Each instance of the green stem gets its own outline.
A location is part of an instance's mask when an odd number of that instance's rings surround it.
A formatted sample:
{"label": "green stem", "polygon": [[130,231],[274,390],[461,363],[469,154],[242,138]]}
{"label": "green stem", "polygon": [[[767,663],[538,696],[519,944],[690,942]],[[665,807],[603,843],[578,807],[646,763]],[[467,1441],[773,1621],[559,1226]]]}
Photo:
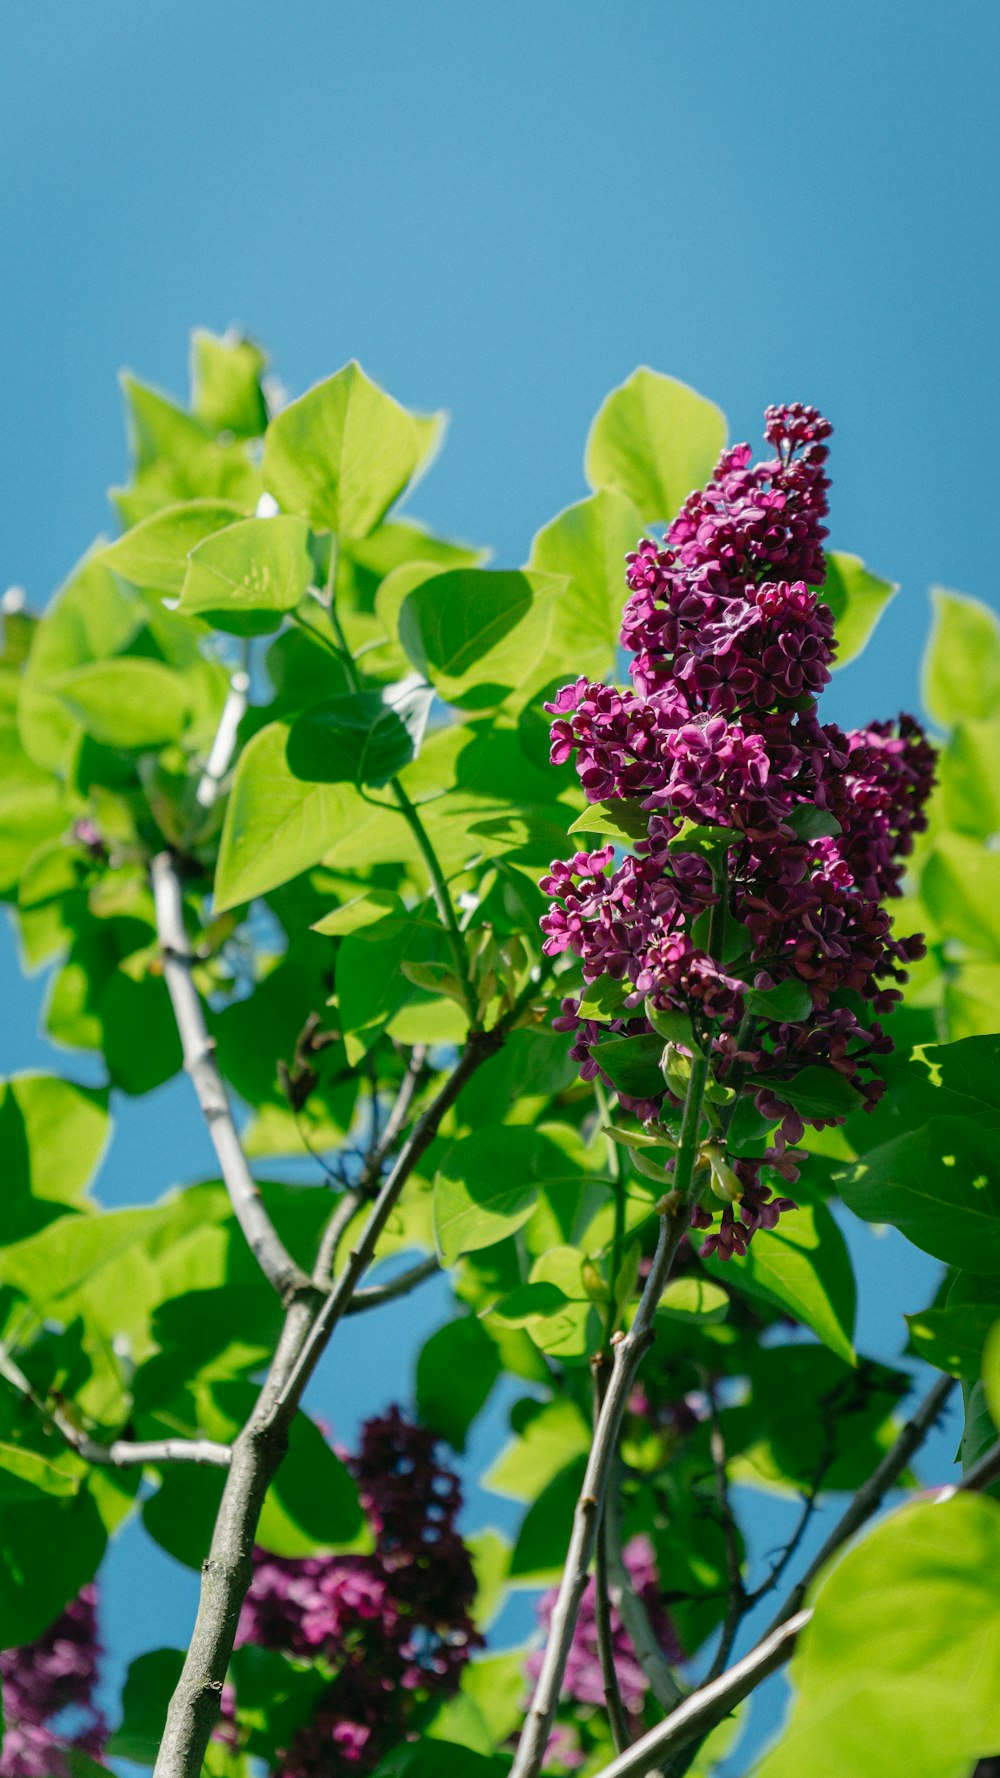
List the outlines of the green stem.
{"label": "green stem", "polygon": [[[609,1305],[606,1332],[606,1343],[610,1343],[611,1337],[615,1330],[618,1308],[614,1293],[622,1262],[626,1230],[626,1209],[624,1172],[617,1143],[610,1135],[607,1140],[609,1172],[614,1186],[614,1225],[611,1248],[611,1299]],[[610,1113],[606,1094],[600,1080],[595,1078],[594,1089],[601,1125],[607,1127],[610,1121]]]}
{"label": "green stem", "polygon": [[393,778],[390,783],[400,811],[410,828],[425,864],[431,881],[433,898],[440,918],[447,932],[457,974],[462,987],[472,1028],[478,1028],[478,1008],[469,975],[468,959],[455,911],[440,864],[429,837],[417,811],[398,778]]}
{"label": "green stem", "polygon": [[[461,984],[471,1027],[476,1030],[479,1026],[477,1002],[469,975],[468,958],[447,884],[432,843],[414,805],[397,777],[392,777],[390,786],[401,814],[407,822],[427,869],[438,914],[447,933],[457,975]],[[358,692],[361,682],[337,612],[333,595],[336,569],[336,544],[332,544],[331,564],[327,584],[330,623],[339,646],[348,680],[353,690]]]}

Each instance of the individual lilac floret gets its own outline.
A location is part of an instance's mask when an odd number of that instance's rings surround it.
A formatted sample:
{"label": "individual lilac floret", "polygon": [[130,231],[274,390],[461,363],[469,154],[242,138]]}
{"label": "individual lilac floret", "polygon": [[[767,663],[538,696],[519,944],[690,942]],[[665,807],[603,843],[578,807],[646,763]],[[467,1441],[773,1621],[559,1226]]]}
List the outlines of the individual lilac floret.
{"label": "individual lilac floret", "polygon": [[[0,1762],[0,1778],[70,1778],[69,1752],[75,1750],[99,1760],[107,1738],[107,1724],[94,1702],[101,1648],[97,1636],[96,1589],[88,1584],[34,1643],[0,1652],[0,1670],[5,1724]],[[58,1732],[52,1725],[58,1719]]]}
{"label": "individual lilac floret", "polygon": [[[803,1120],[780,1089],[805,1067],[825,1067],[841,1075],[870,1107],[882,1091],[872,1063],[893,1047],[879,1020],[897,1005],[908,964],[923,954],[922,939],[895,937],[884,901],[897,894],[933,780],[934,752],[912,716],[846,734],[817,718],[816,699],[828,679],[836,647],[832,614],[822,599],[829,424],[813,407],[768,408],[765,429],[776,456],[754,466],[746,444],[724,451],[709,486],[690,495],[660,544],[646,538],[626,560],[629,587],[621,640],[632,656],[628,691],[578,678],[552,700],[552,760],[574,765],[590,802],[627,799],[631,816],[645,819],[646,833],[624,857],[607,846],[554,864],[540,886],[552,903],[542,922],[545,952],[575,956],[587,986],[608,975],[626,988],[622,1016],[609,1023],[579,1019],[579,998],[565,997],[555,1027],[572,1033],[581,1076],[612,1084],[599,1062],[602,1039],[648,1033],[644,1004],[690,1016],[701,1042],[711,1044],[718,1078],[753,1081],[758,1110],[779,1126],[771,1148],[728,1171],[734,1196],[705,1247],[725,1257],[743,1253],[755,1230],[770,1227],[792,1200],[772,1197],[762,1167],[793,1183],[798,1174],[790,1150],[803,1134]],[[730,966],[707,952],[703,915],[718,902],[722,883],[729,931],[746,935]],[[748,1014],[747,989],[770,990],[791,984],[808,1010],[789,1021]],[[732,831],[732,844],[719,846],[715,869],[684,845],[685,824]],[[650,1100],[618,1095],[625,1109],[648,1123],[679,1103],[671,1089]],[[701,1210],[695,1224],[711,1229],[719,1212]],[[809,1116],[818,1126],[839,1118]]]}

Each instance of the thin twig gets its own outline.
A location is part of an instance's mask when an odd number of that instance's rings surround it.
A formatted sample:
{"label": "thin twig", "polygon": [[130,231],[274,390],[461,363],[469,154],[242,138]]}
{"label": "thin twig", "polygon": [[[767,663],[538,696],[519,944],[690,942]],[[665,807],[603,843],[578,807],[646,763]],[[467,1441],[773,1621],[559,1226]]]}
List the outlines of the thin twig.
{"label": "thin twig", "polygon": [[6,1347],[0,1346],[0,1372],[35,1409],[45,1421],[81,1459],[97,1467],[120,1468],[168,1463],[185,1463],[205,1466],[228,1467],[231,1459],[231,1447],[208,1439],[189,1440],[178,1438],[148,1441],[114,1440],[107,1444],[97,1441],[76,1425],[58,1404],[44,1400],[36,1393],[27,1377]]}
{"label": "thin twig", "polygon": [[386,1303],[407,1296],[415,1287],[440,1272],[440,1263],[434,1255],[425,1258],[387,1282],[355,1290],[345,1314],[355,1315],[381,1306]]}
{"label": "thin twig", "polygon": [[[621,1752],[631,1744],[632,1738],[621,1693],[616,1665],[611,1617],[607,1524],[609,1501],[606,1493],[598,1528],[594,1560],[594,1611],[599,1660],[601,1667],[606,1709],[615,1751]],[[594,1412],[595,1434],[604,1395],[603,1374],[607,1359],[602,1351],[591,1360],[594,1391]]]}
{"label": "thin twig", "polygon": [[323,1233],[316,1261],[313,1270],[313,1282],[320,1289],[327,1290],[331,1287],[338,1248],[347,1229],[364,1202],[363,1194],[353,1187],[340,1198]]}
{"label": "thin twig", "polygon": [[434,1137],[445,1111],[453,1104],[466,1081],[484,1060],[501,1047],[505,1032],[498,1027],[489,1032],[471,1031],[459,1062],[417,1124],[383,1184],[344,1267],[319,1310],[279,1392],[276,1403],[280,1407],[293,1400],[297,1400],[335,1326],[345,1311],[363,1274],[373,1258],[378,1241],[412,1170]]}
{"label": "thin twig", "polygon": [[377,1145],[365,1163],[357,1186],[351,1189],[339,1203],[323,1235],[313,1273],[313,1282],[323,1289],[330,1289],[340,1241],[354,1216],[379,1180],[385,1163],[405,1125],[424,1064],[425,1046],[416,1044],[411,1051],[407,1066]]}
{"label": "thin twig", "polygon": [[538,1778],[558,1702],[566,1664],[594,1550],[601,1509],[631,1387],[644,1354],[652,1340],[653,1319],[680,1243],[690,1224],[690,1192],[708,1063],[707,1056],[694,1057],[683,1115],[672,1193],[665,1201],[656,1251],[630,1330],[615,1335],[611,1378],[605,1395],[575,1512],[568,1554],[550,1624],[549,1639],[509,1778]]}
{"label": "thin twig", "polygon": [[612,1481],[606,1496],[604,1522],[607,1534],[610,1598],[621,1620],[656,1701],[664,1711],[671,1712],[685,1695],[658,1642],[643,1601],[636,1592],[625,1564],[622,1547],[618,1492]]}
{"label": "thin twig", "polygon": [[[792,1590],[772,1624],[772,1629],[797,1612],[812,1581],[836,1551],[877,1511],[885,1496],[897,1481],[941,1414],[955,1385],[954,1378],[943,1376],[937,1380],[873,1473],[859,1489],[796,1585]],[[966,1477],[961,1486],[968,1486],[970,1478]]]}
{"label": "thin twig", "polygon": [[203,1008],[192,975],[194,959],[184,924],[180,883],[172,856],[165,851],[153,859],[151,870],[159,941],[163,958],[163,969],[182,1046],[185,1068],[193,1083],[217,1155],[223,1179],[241,1229],[263,1273],[286,1305],[295,1292],[309,1287],[309,1279],[288,1252],[269,1217],[243,1151],[206,1024]]}

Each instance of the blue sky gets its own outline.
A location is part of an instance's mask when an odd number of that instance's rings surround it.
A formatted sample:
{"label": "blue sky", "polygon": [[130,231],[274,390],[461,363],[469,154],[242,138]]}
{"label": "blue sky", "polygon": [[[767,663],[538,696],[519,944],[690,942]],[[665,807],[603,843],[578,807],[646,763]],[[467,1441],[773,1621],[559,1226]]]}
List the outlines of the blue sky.
{"label": "blue sky", "polygon": [[[103,492],[124,473],[118,368],[182,391],[188,328],[241,323],[271,347],[275,372],[296,392],[352,356],[406,403],[451,410],[451,436],[415,507],[434,526],[495,546],[500,563],[522,562],[536,528],[581,493],[585,430],[604,393],[641,361],[686,379],[725,407],[735,435],[757,441],[765,403],[797,398],[819,403],[834,421],[832,538],[904,587],[866,657],[837,680],[825,708],[846,723],[916,705],[928,583],[940,581],[996,603],[994,415],[997,409],[997,60],[1000,11],[993,2],[890,0],[741,7],[732,0],[510,0],[494,7],[453,0],[212,5],[53,0],[45,7],[5,7],[0,26],[0,331],[2,583],[19,582],[40,605],[95,533],[111,524]],[[211,1164],[182,1081],[145,1103],[126,1106],[102,1185],[108,1199],[145,1198]],[[125,1539],[108,1586],[108,1634],[117,1655],[184,1637],[191,1585],[166,1561],[142,1572],[139,1542]],[[859,1261],[879,1296],[866,1343],[887,1355],[898,1347],[899,1310],[919,1307],[931,1274],[894,1245],[859,1241]],[[431,1295],[356,1356],[386,1397],[405,1388],[416,1315],[429,1331],[443,1311]],[[52,1061],[34,1035],[39,993],[15,985],[12,948],[4,937],[4,1069]],[[361,1409],[361,1397],[319,1403],[346,1432]],[[150,1587],[163,1615],[151,1632]]]}

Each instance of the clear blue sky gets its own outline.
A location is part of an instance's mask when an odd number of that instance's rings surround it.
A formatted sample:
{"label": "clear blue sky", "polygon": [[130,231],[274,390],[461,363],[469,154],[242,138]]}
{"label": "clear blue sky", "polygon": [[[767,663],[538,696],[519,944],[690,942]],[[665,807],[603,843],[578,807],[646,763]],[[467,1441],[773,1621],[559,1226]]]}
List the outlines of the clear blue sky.
{"label": "clear blue sky", "polygon": [[[242,323],[272,348],[276,373],[295,392],[353,356],[406,403],[452,411],[451,438],[415,506],[431,524],[495,546],[501,563],[520,563],[539,524],[583,492],[581,460],[587,425],[603,394],[642,360],[690,381],[727,409],[735,436],[757,439],[764,404],[796,397],[821,404],[835,422],[833,540],[904,585],[866,659],[838,679],[826,708],[845,723],[916,704],[928,583],[938,580],[995,602],[998,49],[1000,12],[994,0],[845,0],[750,7],[727,0],[515,0],[491,6],[459,0],[194,4],[192,0],[52,0],[3,10],[0,204],[3,548],[0,576],[41,604],[92,536],[111,523],[103,489],[121,478],[125,461],[115,372],[122,366],[179,393],[185,385],[187,329]],[[101,1188],[110,1200],[143,1199],[210,1163],[182,1082],[148,1102],[126,1107]],[[116,1655],[184,1637],[191,1586],[164,1558],[153,1570],[130,1535],[115,1560],[106,1609]],[[888,1355],[898,1349],[899,1309],[919,1307],[929,1270],[869,1241],[861,1261],[879,1296],[867,1343]],[[357,1353],[386,1397],[406,1387],[413,1314],[432,1327],[442,1308],[430,1297],[387,1327],[382,1346]],[[46,1061],[34,1034],[38,993],[12,989],[0,1049],[4,1069]],[[363,1405],[325,1390],[318,1405],[348,1434]],[[15,967],[5,938],[4,981]]]}

